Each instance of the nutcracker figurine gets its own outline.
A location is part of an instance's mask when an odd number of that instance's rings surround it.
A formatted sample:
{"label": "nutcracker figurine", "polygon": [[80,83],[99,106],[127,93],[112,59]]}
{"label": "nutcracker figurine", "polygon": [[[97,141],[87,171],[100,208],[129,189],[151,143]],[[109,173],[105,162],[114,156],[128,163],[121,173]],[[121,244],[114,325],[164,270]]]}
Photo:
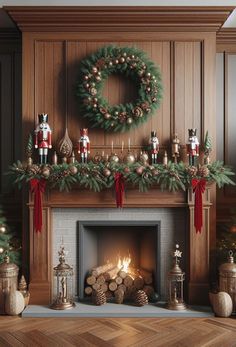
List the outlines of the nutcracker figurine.
{"label": "nutcracker figurine", "polygon": [[171,148],[172,152],[172,157],[174,158],[174,162],[177,163],[177,160],[180,155],[180,141],[177,134],[175,134],[172,140]]}
{"label": "nutcracker figurine", "polygon": [[80,155],[82,164],[83,163],[87,163],[88,157],[88,156],[90,153],[90,141],[88,135],[88,129],[84,128],[82,129],[80,129],[80,134],[81,136],[79,141],[78,142],[78,152]]}
{"label": "nutcracker figurine", "polygon": [[156,131],[152,131],[151,133],[150,144],[151,156],[152,160],[152,164],[156,164],[157,162],[157,155],[159,151],[159,141],[156,135]]}
{"label": "nutcracker figurine", "polygon": [[48,153],[48,149],[52,149],[51,138],[51,130],[49,124],[47,123],[48,119],[48,115],[43,113],[38,115],[39,122],[35,130],[35,132],[34,147],[39,150],[40,165],[41,164],[45,164],[47,163]]}
{"label": "nutcracker figurine", "polygon": [[189,157],[189,165],[194,166],[196,165],[195,160],[199,155],[199,142],[196,135],[197,130],[195,129],[188,129],[189,135],[189,137],[187,145],[187,154]]}

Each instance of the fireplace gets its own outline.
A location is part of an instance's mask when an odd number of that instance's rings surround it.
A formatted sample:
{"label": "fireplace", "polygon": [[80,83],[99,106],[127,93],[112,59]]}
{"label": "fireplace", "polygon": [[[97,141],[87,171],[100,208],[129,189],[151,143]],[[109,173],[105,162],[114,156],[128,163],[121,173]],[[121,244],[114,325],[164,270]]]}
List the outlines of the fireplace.
{"label": "fireplace", "polygon": [[58,251],[63,235],[66,248],[69,252],[67,258],[68,263],[72,265],[75,271],[74,282],[74,294],[78,296],[80,290],[78,274],[79,270],[79,244],[79,223],[91,222],[96,223],[107,221],[111,226],[114,221],[130,224],[137,221],[146,223],[151,222],[156,225],[160,222],[158,248],[160,252],[160,265],[160,279],[156,286],[162,299],[166,298],[166,276],[172,264],[170,254],[175,242],[179,243],[184,255],[181,264],[186,273],[186,282],[185,299],[187,303],[202,304],[208,302],[209,280],[210,230],[210,194],[211,188],[209,185],[204,194],[203,205],[203,228],[201,234],[196,234],[194,227],[194,195],[190,189],[187,194],[183,192],[163,192],[157,189],[153,189],[146,193],[141,193],[134,189],[127,189],[125,199],[124,209],[115,208],[114,196],[111,189],[98,193],[76,189],[67,193],[61,193],[55,190],[49,191],[44,195],[43,208],[43,227],[41,233],[35,233],[33,226],[33,197],[30,193],[29,209],[30,213],[30,231],[29,235],[30,247],[30,288],[32,304],[50,304],[52,297],[52,269],[58,262]]}
{"label": "fireplace", "polygon": [[181,264],[184,270],[186,267],[186,241],[187,231],[186,208],[151,208],[147,209],[133,208],[120,210],[109,208],[66,208],[54,208],[52,213],[53,217],[52,219],[53,229],[52,227],[53,266],[57,265],[57,253],[63,236],[65,248],[68,252],[67,260],[73,267],[75,271],[74,280],[74,295],[79,301],[85,299],[84,291],[86,275],[92,268],[105,263],[109,261],[115,263],[118,256],[125,257],[130,255],[132,260],[131,267],[145,269],[153,274],[153,285],[156,291],[160,296],[162,300],[166,300],[167,288],[167,273],[172,264],[171,252],[176,241],[178,242],[184,254]]}

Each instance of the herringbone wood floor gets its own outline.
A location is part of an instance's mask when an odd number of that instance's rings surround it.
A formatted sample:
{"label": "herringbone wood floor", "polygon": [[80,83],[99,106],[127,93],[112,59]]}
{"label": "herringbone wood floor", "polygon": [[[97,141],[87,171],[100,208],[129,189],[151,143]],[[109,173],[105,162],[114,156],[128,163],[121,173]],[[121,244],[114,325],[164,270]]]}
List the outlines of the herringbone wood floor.
{"label": "herringbone wood floor", "polygon": [[61,346],[65,347],[70,346],[90,347],[95,346],[103,347],[114,346],[120,347],[133,346],[143,346],[150,347],[154,346],[177,347],[231,347],[236,346],[236,319],[211,318],[205,319],[196,318],[192,319],[188,318],[182,319],[150,318],[129,318],[125,319],[121,318],[114,319],[106,318],[101,319],[61,318],[57,319],[53,318],[36,318],[0,317],[0,346],[39,346],[50,347]]}

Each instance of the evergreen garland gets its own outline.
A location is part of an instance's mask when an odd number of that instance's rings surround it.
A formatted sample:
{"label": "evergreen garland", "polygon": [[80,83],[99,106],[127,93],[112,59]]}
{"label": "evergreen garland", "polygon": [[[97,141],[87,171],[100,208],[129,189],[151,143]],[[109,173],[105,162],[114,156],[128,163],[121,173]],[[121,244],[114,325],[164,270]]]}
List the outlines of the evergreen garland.
{"label": "evergreen garland", "polygon": [[6,254],[9,256],[11,262],[16,263],[14,264],[20,265],[21,263],[20,241],[10,229],[8,225],[1,206],[0,207],[0,263],[2,263]]}
{"label": "evergreen garland", "polygon": [[116,172],[121,172],[124,176],[125,182],[139,188],[140,191],[146,191],[152,187],[158,186],[163,190],[175,191],[184,190],[191,186],[191,182],[193,178],[204,178],[208,182],[215,182],[220,189],[225,185],[235,185],[231,178],[234,174],[230,168],[223,165],[223,162],[216,161],[209,164],[196,167],[185,165],[183,162],[177,163],[170,162],[166,165],[161,164],[147,165],[146,166],[139,162],[129,165],[122,163],[115,163],[105,162],[95,163],[91,161],[87,164],[83,164],[76,162],[72,164],[46,165],[47,166],[34,164],[30,166],[24,165],[19,161],[11,166],[8,174],[11,175],[15,183],[20,187],[25,183],[29,182],[33,178],[43,178],[47,180],[49,188],[55,188],[61,191],[65,190],[68,191],[75,185],[92,190],[96,192],[100,191],[106,188],[110,188],[114,186],[114,177]]}
{"label": "evergreen garland", "polygon": [[[144,52],[136,48],[132,47],[105,46],[82,61],[80,67],[80,72],[79,81],[76,88],[76,94],[79,99],[84,117],[88,118],[92,126],[102,128],[107,131],[126,131],[147,121],[147,118],[159,107],[162,96],[162,86],[160,70],[149,60]],[[132,79],[138,87],[138,99],[133,103],[122,104],[111,106],[102,95],[102,91],[104,83],[108,76],[116,73],[124,75]]]}

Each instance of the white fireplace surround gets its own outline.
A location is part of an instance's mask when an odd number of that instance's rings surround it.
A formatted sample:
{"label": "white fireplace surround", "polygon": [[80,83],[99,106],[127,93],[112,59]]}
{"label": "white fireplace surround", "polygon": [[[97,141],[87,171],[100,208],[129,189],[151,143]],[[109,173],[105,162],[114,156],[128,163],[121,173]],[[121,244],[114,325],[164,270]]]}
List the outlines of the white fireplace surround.
{"label": "white fireplace surround", "polygon": [[58,251],[60,247],[62,237],[63,237],[65,248],[68,252],[66,260],[74,269],[74,293],[76,298],[78,290],[77,265],[78,267],[78,256],[77,252],[78,244],[78,222],[89,221],[128,221],[126,222],[135,221],[160,222],[160,242],[159,249],[161,253],[160,257],[161,261],[160,267],[161,275],[160,291],[161,299],[165,300],[167,291],[167,273],[171,267],[172,263],[171,252],[176,242],[179,243],[180,247],[183,252],[183,257],[181,263],[182,270],[186,270],[187,259],[186,246],[187,244],[186,239],[187,237],[186,232],[188,222],[186,218],[187,214],[185,208],[126,208],[122,209],[106,208],[53,208],[52,243],[52,256],[53,266],[58,265]]}

